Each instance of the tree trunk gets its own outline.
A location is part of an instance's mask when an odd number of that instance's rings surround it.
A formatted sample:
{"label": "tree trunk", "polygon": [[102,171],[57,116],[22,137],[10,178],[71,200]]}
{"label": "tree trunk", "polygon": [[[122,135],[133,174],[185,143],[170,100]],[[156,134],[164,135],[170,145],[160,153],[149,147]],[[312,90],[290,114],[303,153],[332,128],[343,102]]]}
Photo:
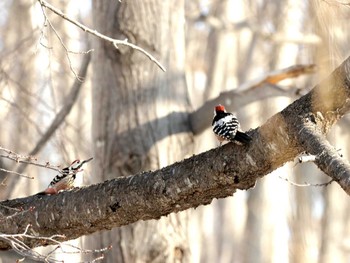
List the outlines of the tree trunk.
{"label": "tree trunk", "polygon": [[[112,175],[126,176],[147,170],[157,169],[179,160],[191,153],[192,137],[187,133],[171,135],[180,129],[188,127],[188,97],[184,77],[184,1],[152,1],[143,2],[114,2],[93,1],[94,26],[98,31],[118,39],[126,39],[130,42],[136,44],[155,55],[167,69],[166,74],[142,54],[127,47],[120,46],[116,49],[100,40],[96,39],[94,43],[93,70],[93,135],[95,163],[94,174],[100,181],[111,179]],[[186,240],[187,231],[186,213],[180,213],[155,221],[140,222],[129,226],[116,229],[108,233],[98,234],[104,246],[113,245],[113,251],[107,255],[109,262],[172,262],[183,261],[188,256]],[[179,117],[184,127],[173,126]]]}

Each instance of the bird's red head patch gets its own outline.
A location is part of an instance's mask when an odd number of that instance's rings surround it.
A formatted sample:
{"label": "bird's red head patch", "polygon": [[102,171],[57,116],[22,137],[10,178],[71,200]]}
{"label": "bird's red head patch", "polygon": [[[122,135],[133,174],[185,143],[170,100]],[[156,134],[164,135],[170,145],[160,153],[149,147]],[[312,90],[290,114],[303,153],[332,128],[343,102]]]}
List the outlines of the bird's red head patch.
{"label": "bird's red head patch", "polygon": [[71,164],[71,166],[75,164],[79,164],[80,162],[80,160],[78,159],[76,160],[74,160]]}
{"label": "bird's red head patch", "polygon": [[90,158],[82,161],[78,159],[72,162],[70,166],[69,166],[70,168],[75,170],[79,169],[86,163],[92,160],[93,159],[92,157]]}
{"label": "bird's red head patch", "polygon": [[219,104],[220,105],[215,106],[215,111],[217,112],[221,112],[219,111],[225,112],[225,107],[223,105]]}

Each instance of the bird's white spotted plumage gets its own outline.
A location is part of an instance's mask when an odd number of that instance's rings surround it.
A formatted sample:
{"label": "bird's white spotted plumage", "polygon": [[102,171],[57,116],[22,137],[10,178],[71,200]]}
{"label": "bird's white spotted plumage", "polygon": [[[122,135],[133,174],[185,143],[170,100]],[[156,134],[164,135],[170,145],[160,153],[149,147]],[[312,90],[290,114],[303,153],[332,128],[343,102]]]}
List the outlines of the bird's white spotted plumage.
{"label": "bird's white spotted plumage", "polygon": [[237,119],[234,115],[230,114],[222,118],[215,122],[214,121],[213,130],[214,132],[217,136],[222,137],[227,140],[230,140],[234,138],[238,129],[240,129],[240,125]]}
{"label": "bird's white spotted plumage", "polygon": [[250,136],[240,131],[240,124],[237,118],[231,113],[227,113],[223,105],[219,105],[215,107],[214,116],[212,123],[213,132],[215,133],[217,137],[220,142],[227,140],[228,141],[238,141],[245,144],[251,140]]}

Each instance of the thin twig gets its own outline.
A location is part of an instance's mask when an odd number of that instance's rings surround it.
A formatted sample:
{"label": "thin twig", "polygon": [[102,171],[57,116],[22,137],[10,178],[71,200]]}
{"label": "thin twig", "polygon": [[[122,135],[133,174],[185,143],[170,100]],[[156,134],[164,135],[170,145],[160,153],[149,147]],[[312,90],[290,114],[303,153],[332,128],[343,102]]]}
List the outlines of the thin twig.
{"label": "thin twig", "polygon": [[287,178],[280,176],[279,177],[279,178],[286,181],[292,185],[294,186],[301,187],[308,187],[312,186],[315,187],[320,187],[327,186],[333,182],[335,180],[331,179],[329,182],[323,183],[313,184],[305,182],[303,183],[305,184],[299,184],[291,181]]}
{"label": "thin twig", "polygon": [[[55,235],[48,237],[35,236],[28,233],[31,225],[27,225],[23,233],[17,234],[10,234],[0,233],[0,238],[9,244],[15,252],[22,256],[30,258],[35,260],[39,260],[45,262],[62,262],[62,261],[55,259],[55,255],[63,253],[66,254],[88,254],[92,255],[97,254],[101,254],[93,258],[91,262],[95,262],[104,259],[104,252],[111,249],[111,246],[106,247],[101,249],[91,250],[85,250],[73,245],[64,243],[56,239],[63,239],[66,237],[63,235]],[[45,255],[33,250],[25,244],[25,238],[30,239],[35,239],[47,241],[57,244],[58,245]],[[66,252],[63,247],[69,247],[75,249],[75,251]],[[63,252],[57,252],[58,248]]]}
{"label": "thin twig", "polygon": [[[2,158],[6,158],[14,161],[18,163],[31,164],[36,166],[50,169],[56,171],[60,172],[59,166],[54,166],[47,162],[43,164],[42,163],[38,163],[36,158],[30,155],[28,156],[21,155],[12,151],[1,146],[0,145],[0,150],[8,154],[0,154],[1,159]],[[21,173],[17,172],[12,172],[21,175],[23,175]]]}
{"label": "thin twig", "polygon": [[53,48],[49,47],[42,42],[42,41],[44,38],[44,29],[47,25],[47,20],[48,20],[46,16],[44,16],[44,21],[42,26],[40,30],[40,35],[37,43],[36,48],[34,53],[36,54],[37,53],[39,49],[39,45],[41,45],[47,49],[51,49]]}
{"label": "thin twig", "polygon": [[46,20],[48,24],[58,39],[65,51],[67,59],[68,59],[69,66],[75,77],[77,79],[80,81],[82,81],[82,80],[78,75],[74,68],[73,67],[72,62],[69,55],[69,51],[65,44],[64,43],[61,37],[58,33],[55,28],[52,24],[50,20],[47,18],[47,14],[46,13],[43,5],[41,5],[42,12],[44,17],[45,17],[45,22]]}
{"label": "thin twig", "polygon": [[99,32],[88,27],[71,18],[62,12],[62,11],[51,5],[46,1],[42,0],[38,0],[41,6],[46,8],[50,10],[54,13],[59,16],[83,30],[83,31],[98,37],[113,44],[114,47],[118,48],[118,45],[124,45],[132,48],[139,51],[145,55],[153,62],[162,70],[166,73],[166,70],[164,66],[155,58],[149,53],[143,49],[133,44],[128,42],[126,38],[126,40],[119,40],[111,38],[103,34],[99,33]]}
{"label": "thin twig", "polygon": [[34,179],[34,177],[28,176],[22,173],[20,173],[13,171],[8,170],[1,168],[0,167],[0,171],[4,171],[3,172],[15,174],[29,179]]}

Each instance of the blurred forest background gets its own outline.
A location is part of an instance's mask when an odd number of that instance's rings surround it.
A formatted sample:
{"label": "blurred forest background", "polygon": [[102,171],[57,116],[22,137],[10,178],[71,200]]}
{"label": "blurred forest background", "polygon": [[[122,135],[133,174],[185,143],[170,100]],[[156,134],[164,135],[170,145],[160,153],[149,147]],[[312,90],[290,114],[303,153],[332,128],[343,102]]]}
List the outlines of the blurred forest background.
{"label": "blurred forest background", "polygon": [[[236,112],[244,130],[257,127],[301,95],[306,93],[349,55],[350,13],[349,2],[317,0],[270,0],[248,1],[239,0],[147,1],[84,1],[50,0],[51,4],[85,25],[113,38],[129,41],[148,51],[168,69],[165,73],[140,52],[120,46],[118,50],[104,41],[88,34],[40,5],[40,1],[4,0],[0,2],[0,115],[2,127],[0,131],[0,145],[23,155],[33,153],[39,161],[65,166],[77,158],[83,159],[93,156],[94,160],[78,178],[78,185],[86,185],[151,169],[157,169],[217,146],[215,138],[209,128],[200,134],[193,134],[172,126],[172,118],[188,118],[186,114],[172,116],[173,111],[189,113],[225,91],[234,91],[273,71],[299,64],[317,64],[317,73],[279,82],[275,85],[286,92],[267,99],[261,99],[258,95]],[[84,249],[100,248],[113,244],[113,249],[105,254],[104,262],[255,262],[350,262],[350,213],[348,197],[337,184],[320,187],[311,185],[329,182],[329,178],[323,174],[311,163],[300,164],[290,163],[258,181],[254,189],[238,192],[229,198],[214,200],[211,204],[156,220],[147,221],[81,238],[70,242]],[[35,179],[30,179],[2,172],[0,176],[0,199],[15,198],[31,195],[45,188],[56,173],[47,169],[27,165],[23,173]],[[349,160],[349,117],[338,123],[329,136],[334,146]],[[75,88],[76,77],[83,63],[90,65],[71,111],[67,105]],[[62,110],[68,114],[52,135],[45,133],[55,117]],[[56,258],[68,262],[84,261],[84,255],[59,253]],[[24,167],[1,157],[0,164],[4,169],[15,171]],[[21,257],[11,252],[0,252],[0,263],[12,262]],[[231,111],[235,108],[228,99],[222,102]],[[89,64],[86,52],[91,49],[92,58]],[[42,254],[48,248],[40,248]]]}

